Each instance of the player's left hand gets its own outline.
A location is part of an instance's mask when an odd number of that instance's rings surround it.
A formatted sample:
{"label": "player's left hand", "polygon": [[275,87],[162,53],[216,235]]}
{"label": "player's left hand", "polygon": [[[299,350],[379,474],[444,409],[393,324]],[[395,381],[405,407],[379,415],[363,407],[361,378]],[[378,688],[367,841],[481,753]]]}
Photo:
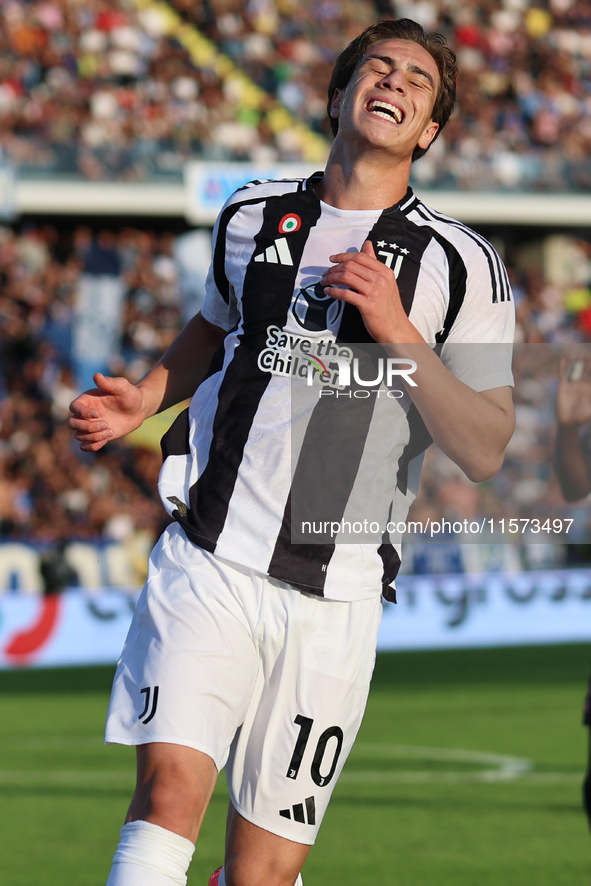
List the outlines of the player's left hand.
{"label": "player's left hand", "polygon": [[325,272],[320,281],[326,293],[332,297],[345,301],[357,307],[361,314],[368,332],[375,341],[382,343],[394,343],[423,340],[408,318],[402,304],[396,279],[392,270],[377,259],[372,243],[368,240],[363,243],[361,251],[336,254],[328,258],[335,264]]}

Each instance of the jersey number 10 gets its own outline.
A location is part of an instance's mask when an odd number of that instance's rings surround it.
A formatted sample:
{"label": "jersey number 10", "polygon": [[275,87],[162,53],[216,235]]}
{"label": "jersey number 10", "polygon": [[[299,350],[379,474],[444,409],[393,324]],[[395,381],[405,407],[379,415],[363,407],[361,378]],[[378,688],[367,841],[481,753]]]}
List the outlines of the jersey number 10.
{"label": "jersey number 10", "polygon": [[[324,730],[318,739],[311,766],[311,776],[316,785],[320,787],[328,785],[334,775],[342,748],[344,735],[342,729],[336,725]],[[314,720],[299,714],[294,721],[300,728],[290,763],[285,777],[293,779],[297,778],[309,740]],[[322,774],[321,770],[327,748],[327,744],[331,738],[336,738],[336,745],[333,758],[326,774]]]}

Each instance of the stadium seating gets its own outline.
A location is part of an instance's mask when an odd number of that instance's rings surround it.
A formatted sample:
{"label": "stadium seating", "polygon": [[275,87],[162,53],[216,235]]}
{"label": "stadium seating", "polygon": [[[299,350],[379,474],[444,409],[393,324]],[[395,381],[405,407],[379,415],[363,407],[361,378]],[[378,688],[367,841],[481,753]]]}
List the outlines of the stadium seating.
{"label": "stadium seating", "polygon": [[444,34],[457,51],[462,72],[459,93],[460,112],[414,173],[417,183],[433,188],[557,191],[590,190],[589,61],[591,54],[591,14],[588,3],[557,0],[541,5],[495,0],[485,5],[427,0],[412,5],[394,0],[323,2],[212,0],[205,2],[138,0],[93,0],[81,6],[60,0],[33,3],[15,0],[0,7],[0,142],[3,158],[28,176],[75,175],[93,180],[110,179],[132,180],[180,178],[186,159],[272,161],[281,160],[321,160],[329,146],[325,116],[325,85],[338,50],[367,23],[378,18],[407,15]]}

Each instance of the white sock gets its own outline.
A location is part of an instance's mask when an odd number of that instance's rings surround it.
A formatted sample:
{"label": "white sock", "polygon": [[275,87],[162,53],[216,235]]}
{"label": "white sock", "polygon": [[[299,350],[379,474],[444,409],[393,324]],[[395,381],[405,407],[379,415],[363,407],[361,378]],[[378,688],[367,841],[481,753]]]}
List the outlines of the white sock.
{"label": "white sock", "polygon": [[110,875],[107,881],[107,886],[186,886],[187,880],[186,874],[194,852],[195,846],[191,841],[159,826],[145,821],[135,821],[124,825],[121,829],[121,838],[114,856]]}
{"label": "white sock", "polygon": [[[220,872],[218,883],[218,886],[226,886],[224,869],[223,866]],[[303,886],[303,880],[300,872],[293,886]]]}

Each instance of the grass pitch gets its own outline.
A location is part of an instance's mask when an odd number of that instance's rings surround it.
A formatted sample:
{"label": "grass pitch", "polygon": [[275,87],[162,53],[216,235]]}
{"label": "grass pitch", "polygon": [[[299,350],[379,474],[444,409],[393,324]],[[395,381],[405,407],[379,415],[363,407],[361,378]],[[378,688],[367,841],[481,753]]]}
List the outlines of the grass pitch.
{"label": "grass pitch", "polygon": [[[388,654],[379,655],[365,722],[304,872],[305,886],[545,886],[589,884],[591,877],[591,840],[581,805],[581,781],[586,758],[586,730],[579,724],[591,656],[589,646],[562,646]],[[134,783],[134,750],[102,746],[102,729],[112,670],[99,668],[0,673],[0,822],[3,850],[0,854],[0,882],[5,886],[104,886],[121,823]],[[223,776],[215,790],[189,876],[189,886],[206,886],[210,872],[222,861],[226,794]]]}

